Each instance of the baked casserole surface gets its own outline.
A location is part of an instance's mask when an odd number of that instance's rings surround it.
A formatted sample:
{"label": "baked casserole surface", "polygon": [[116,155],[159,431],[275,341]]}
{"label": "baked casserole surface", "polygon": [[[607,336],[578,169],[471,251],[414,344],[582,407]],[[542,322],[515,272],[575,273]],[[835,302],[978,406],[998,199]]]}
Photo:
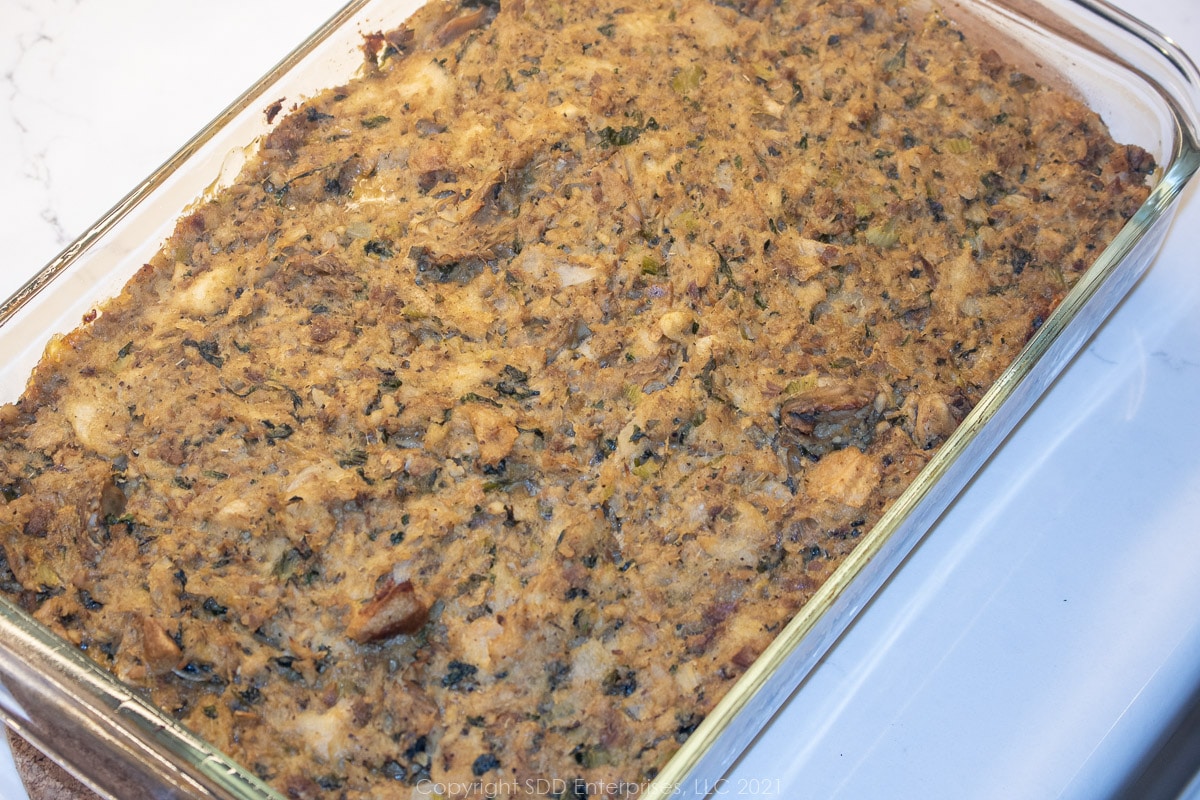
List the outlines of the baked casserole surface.
{"label": "baked casserole surface", "polygon": [[366,36],[361,76],[285,110],[235,182],[201,201],[123,291],[50,346],[19,402],[0,408],[0,590],[183,723],[293,798],[402,796],[426,780],[467,795],[484,782],[585,797],[589,786],[647,782],[916,475],[1147,195],[1154,160],[1138,147],[1113,142],[1100,119],[1075,99],[1042,85],[925,4],[749,0],[559,0],[430,3],[400,29]]}

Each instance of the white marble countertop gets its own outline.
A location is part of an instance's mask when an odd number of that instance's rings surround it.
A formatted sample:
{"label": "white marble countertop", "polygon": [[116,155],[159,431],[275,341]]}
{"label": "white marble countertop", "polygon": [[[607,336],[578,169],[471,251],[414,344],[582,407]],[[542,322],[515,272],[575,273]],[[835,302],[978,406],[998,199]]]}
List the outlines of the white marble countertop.
{"label": "white marble countertop", "polygon": [[[1103,797],[1137,765],[1200,680],[1200,430],[1196,414],[1200,375],[1200,199],[1192,186],[1162,253],[1149,272],[828,656],[720,790],[720,794],[820,798]],[[144,0],[0,0],[0,295],[7,296],[337,8],[327,0],[181,0],[169,4]],[[1170,35],[1194,56],[1200,54],[1200,8],[1191,0],[1121,0],[1121,5]],[[24,796],[0,751],[0,798]]]}

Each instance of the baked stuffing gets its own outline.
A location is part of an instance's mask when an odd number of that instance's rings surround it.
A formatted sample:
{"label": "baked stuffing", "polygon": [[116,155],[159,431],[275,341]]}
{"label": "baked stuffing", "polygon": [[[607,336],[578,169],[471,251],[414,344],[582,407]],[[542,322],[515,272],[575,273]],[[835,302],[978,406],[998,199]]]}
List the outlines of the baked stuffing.
{"label": "baked stuffing", "polygon": [[648,781],[891,504],[1145,198],[1153,161],[1141,148],[1114,143],[1094,112],[1016,69],[925,4],[747,0],[554,1],[432,2],[399,29],[366,37],[362,75],[283,114],[236,182],[199,202],[152,261],[78,329],[51,343],[19,402],[0,408],[0,589],[104,666],[291,798],[403,796],[425,780],[467,788],[482,781],[582,797],[586,786]]}

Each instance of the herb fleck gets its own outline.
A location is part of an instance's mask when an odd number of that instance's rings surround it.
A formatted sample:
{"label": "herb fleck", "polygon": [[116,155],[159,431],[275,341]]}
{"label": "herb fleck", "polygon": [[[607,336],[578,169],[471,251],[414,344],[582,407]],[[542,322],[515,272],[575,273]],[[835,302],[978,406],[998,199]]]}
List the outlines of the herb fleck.
{"label": "herb fleck", "polygon": [[373,255],[382,258],[389,258],[394,255],[394,251],[388,242],[381,240],[372,239],[364,244],[364,252],[368,255]]}
{"label": "herb fleck", "polygon": [[215,616],[220,616],[226,614],[227,610],[227,607],[221,604],[214,598],[210,596],[203,603],[204,610]]}
{"label": "herb fleck", "polygon": [[187,338],[182,341],[183,346],[196,349],[201,358],[210,364],[218,368],[222,367],[224,362],[223,358],[219,354],[219,344],[214,340],[207,340],[199,341],[189,338]]}
{"label": "herb fleck", "polygon": [[635,672],[631,669],[614,669],[604,678],[602,686],[604,694],[608,696],[622,696],[627,697],[633,694],[638,685]]}
{"label": "herb fleck", "polygon": [[452,660],[448,665],[446,674],[442,679],[442,685],[447,688],[468,692],[473,690],[476,686],[475,678],[478,668],[474,665],[456,660]]}
{"label": "herb fleck", "polygon": [[500,763],[496,757],[490,753],[485,753],[474,760],[472,767],[472,771],[475,777],[481,777],[488,771],[499,768]]}
{"label": "herb fleck", "polygon": [[657,130],[660,126],[652,116],[641,126],[636,125],[626,126],[616,129],[608,125],[597,133],[604,144],[615,147],[628,145],[637,140],[645,130]]}

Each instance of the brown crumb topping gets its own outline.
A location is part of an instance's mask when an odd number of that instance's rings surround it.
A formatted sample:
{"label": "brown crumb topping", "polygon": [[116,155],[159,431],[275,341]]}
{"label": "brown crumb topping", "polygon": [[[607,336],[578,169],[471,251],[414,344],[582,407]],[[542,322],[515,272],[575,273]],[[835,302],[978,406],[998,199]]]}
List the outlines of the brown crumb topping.
{"label": "brown crumb topping", "polygon": [[372,798],[422,782],[649,780],[926,463],[1145,197],[1153,162],[1140,148],[1113,143],[1097,115],[969,42],[941,12],[906,3],[563,0],[545,3],[433,2],[402,28],[366,37],[363,75],[285,112],[237,181],[196,206],[150,264],[81,328],[51,344],[20,402],[0,410],[0,591],[290,797]]}

